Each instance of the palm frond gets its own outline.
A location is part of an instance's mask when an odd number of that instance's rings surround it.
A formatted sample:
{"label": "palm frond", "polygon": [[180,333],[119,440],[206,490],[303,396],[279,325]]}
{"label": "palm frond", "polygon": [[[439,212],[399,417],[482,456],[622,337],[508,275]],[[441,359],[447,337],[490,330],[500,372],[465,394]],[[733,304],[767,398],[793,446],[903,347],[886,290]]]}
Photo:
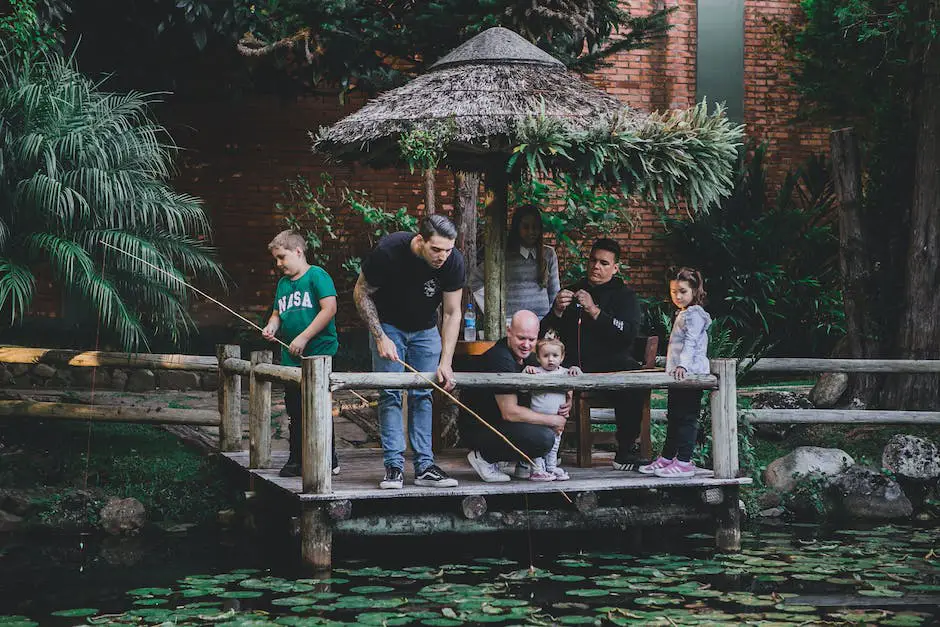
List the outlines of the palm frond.
{"label": "palm frond", "polygon": [[22,318],[32,301],[35,287],[35,278],[29,267],[18,263],[10,259],[2,258],[0,262],[0,311],[9,306],[11,314],[11,325],[18,318]]}

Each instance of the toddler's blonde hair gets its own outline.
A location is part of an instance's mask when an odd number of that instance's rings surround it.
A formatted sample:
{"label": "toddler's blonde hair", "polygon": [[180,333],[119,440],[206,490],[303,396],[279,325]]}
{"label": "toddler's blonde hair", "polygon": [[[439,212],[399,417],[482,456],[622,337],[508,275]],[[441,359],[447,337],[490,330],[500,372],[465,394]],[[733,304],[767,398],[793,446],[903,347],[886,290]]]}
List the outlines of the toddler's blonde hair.
{"label": "toddler's blonde hair", "polygon": [[553,329],[549,330],[542,339],[539,339],[536,344],[536,356],[539,355],[543,347],[548,346],[555,346],[559,348],[562,357],[565,357],[565,346]]}

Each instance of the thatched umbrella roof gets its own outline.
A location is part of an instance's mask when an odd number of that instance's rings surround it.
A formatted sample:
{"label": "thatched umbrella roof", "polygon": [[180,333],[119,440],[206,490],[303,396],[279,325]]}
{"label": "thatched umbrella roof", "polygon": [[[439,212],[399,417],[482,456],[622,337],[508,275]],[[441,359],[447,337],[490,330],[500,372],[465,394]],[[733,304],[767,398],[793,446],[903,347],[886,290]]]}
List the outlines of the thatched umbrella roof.
{"label": "thatched umbrella roof", "polygon": [[488,155],[507,153],[513,148],[509,139],[519,122],[537,115],[564,121],[573,128],[581,128],[603,116],[624,111],[623,103],[567,70],[562,63],[510,30],[496,26],[472,38],[432,65],[427,73],[398,88],[385,92],[359,110],[330,127],[321,129],[315,144],[316,151],[380,166],[400,159],[398,140],[401,135],[416,130],[432,130],[448,124],[451,141],[444,147],[448,165],[461,169],[484,169]]}

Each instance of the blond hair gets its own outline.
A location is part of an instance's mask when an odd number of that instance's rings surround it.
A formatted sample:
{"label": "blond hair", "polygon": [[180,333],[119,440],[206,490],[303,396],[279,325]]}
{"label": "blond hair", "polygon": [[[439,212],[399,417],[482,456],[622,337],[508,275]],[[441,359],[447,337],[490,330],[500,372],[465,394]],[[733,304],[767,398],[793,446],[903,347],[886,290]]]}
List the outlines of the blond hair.
{"label": "blond hair", "polygon": [[306,253],[307,244],[306,239],[300,234],[291,230],[284,230],[277,234],[268,245],[269,251],[279,248],[290,250],[300,249]]}
{"label": "blond hair", "polygon": [[536,356],[539,355],[543,347],[548,346],[556,346],[560,351],[561,356],[565,357],[565,346],[558,336],[553,330],[549,330],[542,339],[539,339],[536,344]]}

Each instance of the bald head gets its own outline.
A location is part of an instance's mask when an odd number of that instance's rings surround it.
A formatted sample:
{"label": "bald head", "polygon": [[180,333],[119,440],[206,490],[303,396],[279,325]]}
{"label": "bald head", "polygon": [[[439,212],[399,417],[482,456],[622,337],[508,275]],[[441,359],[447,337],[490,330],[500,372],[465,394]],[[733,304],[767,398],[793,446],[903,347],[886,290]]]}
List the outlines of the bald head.
{"label": "bald head", "polygon": [[520,310],[513,315],[507,330],[507,343],[515,358],[520,362],[526,359],[533,349],[538,338],[540,323],[538,318],[533,312],[526,310]]}

